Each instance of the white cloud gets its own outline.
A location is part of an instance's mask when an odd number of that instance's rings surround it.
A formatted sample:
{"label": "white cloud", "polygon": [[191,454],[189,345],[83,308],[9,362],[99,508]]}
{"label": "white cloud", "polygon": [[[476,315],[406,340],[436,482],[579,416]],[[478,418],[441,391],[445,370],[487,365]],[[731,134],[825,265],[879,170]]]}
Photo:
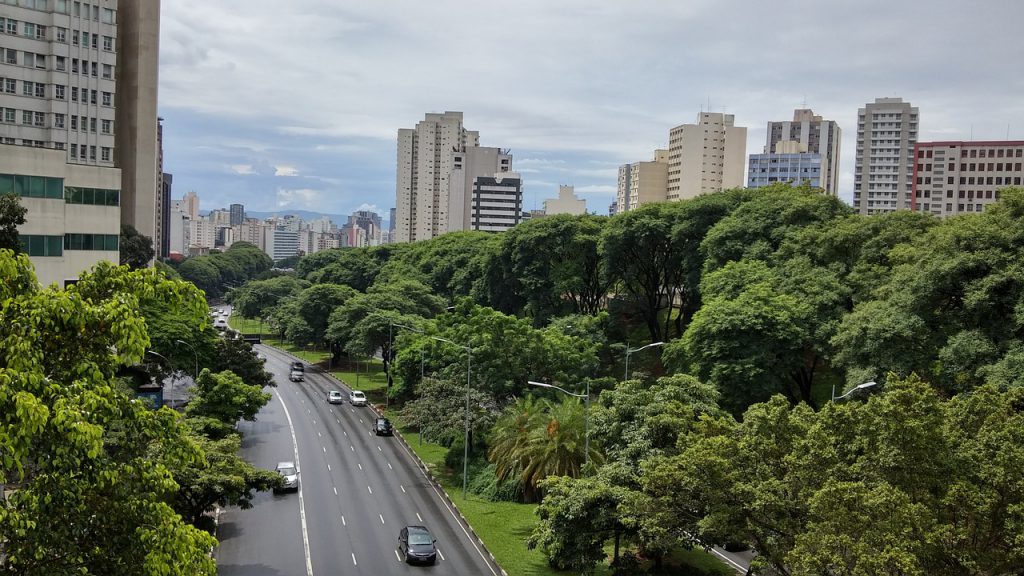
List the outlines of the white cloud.
{"label": "white cloud", "polygon": [[275,171],[275,176],[286,177],[295,177],[299,175],[298,170],[294,166],[286,165],[274,165]]}
{"label": "white cloud", "polygon": [[235,174],[242,175],[255,175],[256,173],[252,164],[233,164],[226,167],[231,172]]}
{"label": "white cloud", "polygon": [[304,209],[317,209],[319,206],[319,201],[321,197],[321,192],[316,190],[308,189],[290,189],[278,188],[276,192],[276,207],[281,208]]}

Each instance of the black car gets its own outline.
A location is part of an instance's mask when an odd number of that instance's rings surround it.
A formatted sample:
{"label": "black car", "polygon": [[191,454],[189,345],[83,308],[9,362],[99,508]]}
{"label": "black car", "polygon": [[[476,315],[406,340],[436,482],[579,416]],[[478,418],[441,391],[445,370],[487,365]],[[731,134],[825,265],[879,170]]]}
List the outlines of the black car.
{"label": "black car", "polygon": [[435,545],[436,541],[425,527],[421,526],[408,526],[401,529],[399,536],[399,549],[404,555],[406,563],[417,563],[434,564],[436,561],[437,551]]}
{"label": "black car", "polygon": [[304,372],[304,364],[300,361],[296,361],[291,363],[291,370],[302,372]]}
{"label": "black car", "polygon": [[376,436],[393,436],[393,427],[390,421],[387,418],[379,417],[374,420],[372,430]]}

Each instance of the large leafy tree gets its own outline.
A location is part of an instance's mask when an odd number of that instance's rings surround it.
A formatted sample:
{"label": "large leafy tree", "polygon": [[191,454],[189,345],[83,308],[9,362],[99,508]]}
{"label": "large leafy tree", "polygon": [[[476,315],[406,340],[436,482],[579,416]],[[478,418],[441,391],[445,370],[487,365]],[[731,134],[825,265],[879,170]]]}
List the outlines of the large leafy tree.
{"label": "large leafy tree", "polygon": [[265,280],[259,280],[251,281],[238,289],[229,292],[229,300],[239,314],[247,318],[263,318],[268,311],[279,303],[282,298],[296,294],[309,287],[309,283],[289,274]]}
{"label": "large leafy tree", "polygon": [[473,295],[475,290],[481,290],[480,285],[488,265],[501,239],[499,235],[476,231],[465,231],[445,234],[435,238],[410,244],[393,257],[392,261],[416,271],[436,294],[449,301],[459,298]]}
{"label": "large leafy tree", "polygon": [[356,290],[347,285],[333,284],[315,284],[299,293],[296,299],[296,309],[300,318],[309,329],[308,341],[319,343],[328,341],[327,336],[327,331],[331,314],[357,294]]}
{"label": "large leafy tree", "polygon": [[205,292],[207,296],[212,298],[220,296],[222,292],[220,269],[204,257],[195,257],[184,261],[178,268],[178,272],[183,279],[192,283],[201,290]]}
{"label": "large leafy tree", "polygon": [[29,575],[112,574],[215,574],[208,552],[214,541],[211,536],[186,525],[167,503],[177,490],[170,469],[202,460],[202,454],[170,409],[152,410],[119,391],[114,378],[119,367],[139,362],[148,343],[144,320],[139,312],[139,297],[159,297],[183,307],[206,307],[179,283],[166,281],[153,269],[133,271],[104,264],[67,289],[39,289],[27,258],[0,249],[0,426],[1,482],[17,490],[0,505],[0,534],[5,539],[6,573]]}
{"label": "large leafy tree", "polygon": [[228,426],[233,426],[240,420],[254,421],[259,410],[272,398],[270,394],[262,392],[262,386],[248,384],[232,372],[228,371],[214,373],[204,369],[200,375],[193,392],[193,397],[186,410],[188,416],[212,418]]}
{"label": "large leafy tree", "polygon": [[593,315],[599,311],[608,292],[608,275],[602,273],[601,254],[599,250],[600,236],[607,218],[591,215],[556,215],[526,222],[502,235],[500,247],[497,255],[491,259],[492,269],[489,273],[490,300],[506,313],[517,313],[520,309],[533,318],[536,325],[546,324],[549,318],[568,312]]}
{"label": "large leafy tree", "polygon": [[6,249],[16,252],[22,251],[22,247],[19,238],[17,227],[25,222],[25,215],[28,209],[20,205],[17,194],[10,193],[0,195],[0,249]]}
{"label": "large leafy tree", "polygon": [[339,248],[319,252],[302,259],[299,263],[296,270],[299,276],[315,284],[328,284],[345,285],[361,292],[366,290],[374,281],[381,268],[381,263],[368,249],[348,248]]}
{"label": "large leafy tree", "polygon": [[155,254],[152,238],[145,236],[140,233],[131,225],[123,224],[121,228],[120,241],[120,263],[127,265],[134,269],[146,267],[152,261]]}

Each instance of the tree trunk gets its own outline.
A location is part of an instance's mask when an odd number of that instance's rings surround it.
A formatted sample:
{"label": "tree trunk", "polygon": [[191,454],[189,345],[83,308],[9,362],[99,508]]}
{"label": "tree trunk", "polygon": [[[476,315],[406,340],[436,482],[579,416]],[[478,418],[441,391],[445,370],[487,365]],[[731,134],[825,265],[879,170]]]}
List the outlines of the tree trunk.
{"label": "tree trunk", "polygon": [[614,539],[614,552],[613,557],[612,566],[617,566],[619,561],[620,547],[620,539],[621,535],[620,530],[616,529]]}

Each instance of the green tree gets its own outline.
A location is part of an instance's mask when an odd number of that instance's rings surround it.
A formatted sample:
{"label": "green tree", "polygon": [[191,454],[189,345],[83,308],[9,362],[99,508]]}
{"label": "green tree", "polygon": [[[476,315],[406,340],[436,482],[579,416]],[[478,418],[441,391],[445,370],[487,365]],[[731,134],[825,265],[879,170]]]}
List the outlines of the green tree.
{"label": "green tree", "polygon": [[205,292],[208,298],[213,298],[218,297],[222,294],[220,269],[206,258],[202,257],[196,257],[185,260],[179,267],[178,272],[182,278],[192,283],[201,290]]}
{"label": "green tree", "polygon": [[0,436],[0,482],[17,489],[0,507],[0,535],[5,539],[6,573],[32,575],[97,573],[121,575],[215,574],[215,566],[208,553],[215,539],[189,526],[166,504],[177,488],[169,470],[202,460],[202,453],[189,438],[174,412],[164,409],[154,411],[119,391],[114,378],[118,369],[139,362],[148,344],[144,321],[139,312],[139,296],[152,295],[186,307],[195,305],[179,283],[169,282],[153,269],[133,271],[103,263],[67,289],[38,289],[28,258],[0,249],[0,429],[8,431]]}
{"label": "green tree", "polygon": [[193,397],[185,411],[188,416],[212,418],[228,426],[233,426],[240,420],[254,421],[258,412],[271,398],[270,394],[262,392],[262,387],[245,383],[240,377],[229,371],[217,373],[205,369],[201,372],[193,392]]}
{"label": "green tree", "polygon": [[238,313],[247,318],[264,318],[268,311],[279,303],[282,298],[296,295],[311,285],[307,282],[290,275],[286,275],[264,280],[250,281],[238,289],[231,291],[228,298]]}
{"label": "green tree", "polygon": [[368,249],[352,248],[338,248],[315,253],[302,259],[296,269],[298,275],[314,284],[331,284],[348,286],[358,291],[363,292],[372,284],[380,270],[381,264]]}
{"label": "green tree", "polygon": [[120,236],[120,264],[127,265],[134,269],[147,267],[153,259],[155,255],[152,238],[142,235],[132,225],[122,224]]}
{"label": "green tree", "polygon": [[[465,432],[466,404],[467,391],[464,379],[452,380],[437,379],[428,377],[418,384],[416,398],[406,403],[401,412],[403,421],[412,423],[423,431],[425,436],[435,442],[445,446],[452,446],[455,441],[463,441]],[[471,449],[476,443],[474,431],[487,432],[494,424],[496,408],[493,399],[478,390],[470,389],[469,393],[471,440]]]}
{"label": "green tree", "polygon": [[327,330],[331,314],[358,293],[351,286],[336,284],[314,284],[297,295],[297,311],[299,316],[305,323],[309,330],[308,340],[312,342],[321,343],[327,341]]}
{"label": "green tree", "polygon": [[18,195],[11,193],[0,195],[0,249],[7,249],[16,253],[23,250],[18,234],[17,227],[25,222],[25,216],[27,209],[20,204]]}
{"label": "green tree", "polygon": [[172,470],[174,479],[179,488],[173,501],[174,509],[187,521],[196,527],[206,527],[208,523],[205,519],[207,513],[213,510],[215,505],[220,507],[237,506],[243,509],[251,508],[255,492],[270,490],[280,485],[282,479],[276,472],[258,469],[238,455],[241,445],[240,437],[233,434],[217,440],[211,440],[201,434],[193,434],[191,438],[203,451],[205,459],[202,463],[178,467]]}
{"label": "green tree", "polygon": [[433,289],[434,293],[449,301],[453,301],[458,298],[474,295],[474,290],[482,290],[482,282],[489,263],[500,240],[500,236],[478,231],[465,231],[445,234],[429,240],[408,244],[402,251],[395,255],[393,261],[413,269],[426,278],[422,279]]}

